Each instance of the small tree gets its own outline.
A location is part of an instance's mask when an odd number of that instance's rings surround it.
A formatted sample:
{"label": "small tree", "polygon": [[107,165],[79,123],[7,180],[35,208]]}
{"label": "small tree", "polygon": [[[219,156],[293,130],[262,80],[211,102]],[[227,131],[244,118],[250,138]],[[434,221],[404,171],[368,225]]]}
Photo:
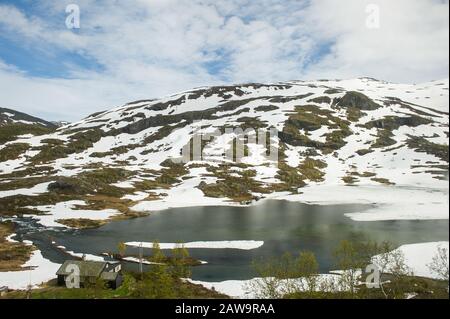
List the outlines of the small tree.
{"label": "small tree", "polygon": [[278,262],[276,258],[272,258],[268,260],[261,260],[252,262],[252,266],[258,277],[258,278],[250,282],[246,285],[245,289],[247,294],[252,295],[256,298],[261,299],[275,299],[283,297],[280,292],[281,279],[277,277],[277,273],[279,273]]}
{"label": "small tree", "polygon": [[124,295],[138,298],[139,297],[143,297],[139,295],[139,293],[137,285],[137,281],[132,275],[128,273],[124,273],[123,276],[123,282],[121,286],[117,289],[118,294],[120,295]]}
{"label": "small tree", "polygon": [[318,287],[318,277],[317,275],[319,271],[319,265],[315,256],[313,252],[304,251],[301,252],[297,261],[300,277],[303,278],[305,283],[306,283],[306,287],[302,287],[304,291],[308,291],[310,296],[314,294]]}
{"label": "small tree", "polygon": [[249,283],[246,288],[246,292],[257,298],[279,298],[297,296],[304,296],[311,297],[316,290],[317,286],[317,275],[319,266],[315,257],[314,253],[306,251],[302,251],[296,259],[291,254],[287,253],[280,258],[273,258],[267,261],[254,262],[253,267],[259,277]]}
{"label": "small tree", "polygon": [[382,278],[381,278],[379,283],[380,289],[382,293],[386,299],[390,297],[394,293],[399,290],[400,285],[398,284],[407,276],[411,274],[410,269],[406,265],[405,261],[405,257],[402,251],[398,249],[394,249],[393,245],[389,242],[385,241],[377,246],[377,254],[373,259],[372,257],[373,262],[378,268],[381,277],[386,274],[390,274],[395,282],[389,280],[391,291],[387,291],[385,287],[385,283]]}
{"label": "small tree", "polygon": [[160,245],[158,241],[154,241],[152,244],[152,252],[151,261],[156,264],[164,263],[166,259],[166,258],[160,247]]}
{"label": "small tree", "polygon": [[440,248],[439,246],[435,255],[432,259],[432,262],[429,264],[427,266],[432,273],[437,276],[437,278],[448,282],[449,280],[449,262],[448,249],[440,246]]}
{"label": "small tree", "polygon": [[175,284],[173,275],[170,270],[167,264],[167,259],[160,247],[159,243],[155,241],[152,246],[152,255],[151,260],[154,264],[151,266],[151,270],[144,279],[148,288],[148,298],[173,298],[175,295]]}
{"label": "small tree", "polygon": [[386,290],[384,281],[380,277],[380,289],[385,298],[394,297],[403,297],[405,285],[405,280],[407,277],[413,275],[411,269],[407,266],[403,252],[399,249],[394,249],[392,244],[386,241],[378,246],[378,255],[372,259],[378,268],[381,276],[384,274],[389,274],[393,278],[389,283],[389,291]]}
{"label": "small tree", "polygon": [[371,258],[376,250],[376,244],[372,242],[356,242],[345,240],[344,239],[334,251],[335,265],[338,269],[342,271],[339,282],[341,287],[339,288],[343,291],[349,291],[352,297],[356,297],[358,281],[363,269],[369,264],[371,263]]}
{"label": "small tree", "polygon": [[120,256],[123,257],[125,256],[126,251],[127,247],[125,243],[124,242],[120,242],[118,245],[118,251]]}
{"label": "small tree", "polygon": [[281,297],[286,296],[293,295],[301,290],[300,282],[301,272],[298,266],[299,266],[300,262],[289,253],[285,253],[279,260],[275,262],[273,269],[275,270],[273,277],[280,281],[279,285],[279,293]]}
{"label": "small tree", "polygon": [[191,270],[189,264],[189,259],[190,255],[188,250],[182,244],[178,244],[172,251],[172,256],[173,260],[172,263],[173,269],[172,271],[174,276],[178,278],[187,278],[191,277]]}

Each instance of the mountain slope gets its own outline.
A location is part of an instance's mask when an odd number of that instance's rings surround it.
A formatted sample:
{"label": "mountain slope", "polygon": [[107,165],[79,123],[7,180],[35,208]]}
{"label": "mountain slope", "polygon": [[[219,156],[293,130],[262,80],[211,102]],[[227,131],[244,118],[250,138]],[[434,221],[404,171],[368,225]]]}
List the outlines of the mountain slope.
{"label": "mountain slope", "polygon": [[[136,101],[107,111],[94,114],[77,123],[66,125],[49,134],[19,137],[0,146],[0,215],[35,214],[40,210],[36,205],[53,205],[60,202],[79,201],[75,208],[89,210],[113,209],[122,213],[119,218],[137,216],[136,211],[145,211],[174,206],[219,204],[227,202],[247,203],[257,199],[281,195],[302,193],[307,185],[395,185],[413,187],[422,186],[447,188],[449,118],[448,79],[417,85],[392,84],[367,78],[351,80],[344,80],[276,83],[272,85],[258,84],[201,88],[157,100]],[[278,160],[268,160],[264,155],[266,148],[259,144],[247,144],[239,162],[223,158],[223,154],[236,147],[236,134],[228,132],[227,128],[278,130],[278,135],[271,138],[271,145],[277,152]],[[186,163],[174,162],[192,140],[194,132],[216,135],[202,144],[203,156]],[[74,218],[60,221],[66,226],[79,226]]]}
{"label": "mountain slope", "polygon": [[56,125],[36,117],[31,116],[27,114],[10,109],[6,108],[0,108],[0,126],[11,124],[16,124],[21,123],[19,124],[34,125],[40,125],[52,129],[56,128]]}
{"label": "mountain slope", "polygon": [[[49,133],[53,132],[57,127],[51,123],[41,119],[31,116],[27,114],[10,109],[6,108],[0,108],[0,145],[4,144],[15,139],[19,136],[29,134],[36,135]],[[0,160],[7,158],[8,157],[2,156]]]}

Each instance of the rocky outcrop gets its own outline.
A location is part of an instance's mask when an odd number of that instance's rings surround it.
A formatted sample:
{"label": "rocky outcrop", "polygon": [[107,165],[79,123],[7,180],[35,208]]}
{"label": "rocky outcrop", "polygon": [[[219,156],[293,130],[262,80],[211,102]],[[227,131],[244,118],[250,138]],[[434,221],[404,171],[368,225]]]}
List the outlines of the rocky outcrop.
{"label": "rocky outcrop", "polygon": [[362,93],[353,91],[349,91],[341,98],[335,98],[333,102],[333,106],[337,107],[346,108],[356,108],[360,110],[364,110],[368,111],[375,110],[382,107],[382,106],[376,103],[371,99]]}

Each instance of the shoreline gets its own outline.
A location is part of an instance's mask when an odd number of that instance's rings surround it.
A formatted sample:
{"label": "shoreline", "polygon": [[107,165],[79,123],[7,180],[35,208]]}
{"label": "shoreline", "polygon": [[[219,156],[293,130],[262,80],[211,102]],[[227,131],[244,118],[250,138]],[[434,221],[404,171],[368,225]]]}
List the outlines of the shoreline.
{"label": "shoreline", "polygon": [[[234,203],[221,202],[202,206],[235,206],[242,207],[257,206],[262,204],[268,200],[284,200],[312,205],[347,204],[369,204],[374,205],[374,208],[364,211],[344,215],[354,221],[397,220],[448,220],[448,203],[446,199],[448,195],[448,188],[437,188],[406,186],[356,186],[334,185],[316,185],[302,188],[303,193],[296,195],[276,194],[255,202],[249,205],[238,205]],[[23,267],[31,263],[37,263],[35,270],[46,272],[45,268],[52,268],[51,265],[58,265],[42,257],[40,250],[35,250],[29,261],[22,266]],[[427,207],[427,213],[406,215],[400,211],[395,214],[382,214],[388,206],[395,207],[395,204],[402,206],[407,211],[411,206],[423,208]],[[441,199],[439,205],[433,206],[433,210],[438,212],[438,214],[430,214],[428,207],[437,199]],[[24,277],[28,277],[27,271],[18,271],[13,273],[14,278]],[[4,282],[9,282],[4,275],[8,272],[0,272],[0,285],[4,285]],[[197,206],[185,201],[185,205],[177,208]],[[51,272],[47,272],[46,276],[50,279],[55,275]],[[323,193],[333,195],[326,199],[323,199]],[[161,212],[175,207],[167,207],[156,211]],[[410,245],[417,245],[435,243],[419,242]],[[171,247],[176,244],[165,243]],[[254,249],[253,244],[251,248],[239,248],[242,249]],[[373,218],[374,214],[378,214],[378,218]],[[208,248],[217,248],[215,244]],[[391,195],[386,198],[380,195]],[[38,275],[46,277],[42,272]],[[411,192],[416,195],[411,198]],[[206,242],[202,243],[203,249]],[[8,220],[14,220],[14,218],[8,218]],[[15,236],[11,233],[10,237]]]}

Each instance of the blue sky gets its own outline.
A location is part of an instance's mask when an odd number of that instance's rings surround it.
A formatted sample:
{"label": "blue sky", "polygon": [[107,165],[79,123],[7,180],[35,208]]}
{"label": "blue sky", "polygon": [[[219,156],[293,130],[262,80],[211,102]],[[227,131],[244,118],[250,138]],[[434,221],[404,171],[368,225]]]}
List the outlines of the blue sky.
{"label": "blue sky", "polygon": [[[448,77],[448,1],[436,0],[411,1],[407,0],[346,0],[345,5],[339,0],[259,0],[136,0],[132,1],[82,0],[60,1],[0,0],[0,106],[13,108],[52,120],[77,120],[91,113],[116,106],[134,100],[158,97],[199,86],[251,82],[272,82],[298,79],[372,77],[395,82],[421,82]],[[72,2],[80,7],[81,29],[68,30],[66,26],[66,6]],[[377,4],[379,25],[375,28],[368,28],[367,20],[373,12],[367,12],[367,4]]]}
{"label": "blue sky", "polygon": [[[102,71],[102,65],[89,55],[74,51],[66,48],[43,43],[38,44],[25,42],[20,36],[4,27],[5,31],[0,34],[0,57],[4,63],[12,65],[24,71],[29,75],[34,77],[51,78],[70,78],[70,71],[67,66],[74,66],[83,70],[91,70]],[[64,22],[67,16],[66,10],[60,10],[56,12],[49,12],[45,6],[40,7],[38,1],[24,0],[0,0],[1,5],[15,8],[24,14],[27,18],[38,17],[46,20],[53,29],[64,32],[67,28]],[[83,36],[83,28],[71,30],[74,33]]]}

